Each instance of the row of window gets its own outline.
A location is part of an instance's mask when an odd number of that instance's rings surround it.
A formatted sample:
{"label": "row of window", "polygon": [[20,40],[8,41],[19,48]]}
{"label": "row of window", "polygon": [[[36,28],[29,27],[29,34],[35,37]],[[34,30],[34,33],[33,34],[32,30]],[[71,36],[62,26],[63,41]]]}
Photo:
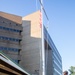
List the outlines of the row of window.
{"label": "row of window", "polygon": [[22,39],[20,39],[12,38],[8,37],[0,36],[0,39],[4,40],[8,40],[18,42]]}
{"label": "row of window", "polygon": [[54,52],[53,53],[53,59],[58,63],[61,68],[62,66],[62,62],[60,62],[58,58]]}
{"label": "row of window", "polygon": [[60,63],[62,63],[61,59],[58,54],[54,51],[53,50],[53,54],[57,59]]}
{"label": "row of window", "polygon": [[21,30],[18,30],[10,28],[0,26],[0,29],[2,29],[14,32],[21,32]]}
{"label": "row of window", "polygon": [[50,36],[45,27],[44,26],[44,31],[45,39],[48,39],[50,46],[51,44],[53,48],[52,49],[55,53],[61,62],[62,62],[61,59],[61,57],[58,51],[54,45],[52,40]]}
{"label": "row of window", "polygon": [[61,69],[58,65],[60,64],[57,65],[55,61],[53,63],[53,67],[58,71],[61,73],[62,73],[62,67]]}
{"label": "row of window", "polygon": [[0,47],[0,50],[12,51],[17,52],[20,50],[16,48],[12,48],[4,47]]}

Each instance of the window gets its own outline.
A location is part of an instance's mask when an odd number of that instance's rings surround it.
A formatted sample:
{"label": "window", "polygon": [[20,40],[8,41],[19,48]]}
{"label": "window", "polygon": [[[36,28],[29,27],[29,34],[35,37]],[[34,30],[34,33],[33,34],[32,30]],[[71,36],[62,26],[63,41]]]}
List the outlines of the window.
{"label": "window", "polygon": [[1,29],[2,29],[1,25],[0,28]]}
{"label": "window", "polygon": [[5,36],[5,40],[8,40],[7,36],[6,38]]}
{"label": "window", "polygon": [[0,46],[0,50],[6,50],[15,52],[19,52],[19,49],[15,48],[4,47]]}
{"label": "window", "polygon": [[14,29],[5,27],[0,26],[0,29],[2,29],[14,32],[21,32],[21,30]]}
{"label": "window", "polygon": [[9,31],[9,28],[7,28],[5,29]]}
{"label": "window", "polygon": [[15,30],[18,32],[19,32],[19,30]]}
{"label": "window", "polygon": [[5,29],[7,28],[3,27],[4,30],[7,30]]}
{"label": "window", "polygon": [[5,27],[0,26],[0,29],[3,29],[9,31],[16,32],[20,32],[21,30],[14,29]]}
{"label": "window", "polygon": [[6,38],[2,36],[1,38],[4,39]]}
{"label": "window", "polygon": [[14,62],[19,63],[20,60],[17,60],[13,59]]}
{"label": "window", "polygon": [[8,40],[18,42],[22,40],[20,39],[12,38],[1,36],[0,35],[0,39],[4,40]]}

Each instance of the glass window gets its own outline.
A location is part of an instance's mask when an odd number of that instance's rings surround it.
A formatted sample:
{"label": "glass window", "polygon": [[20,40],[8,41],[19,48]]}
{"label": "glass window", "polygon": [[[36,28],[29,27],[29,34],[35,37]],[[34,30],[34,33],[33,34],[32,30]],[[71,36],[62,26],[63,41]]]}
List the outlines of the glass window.
{"label": "glass window", "polygon": [[22,39],[11,38],[2,36],[1,37],[0,35],[0,39],[7,40],[18,42]]}
{"label": "glass window", "polygon": [[0,29],[2,29],[15,32],[20,32],[22,30],[18,30],[10,28],[0,26]]}
{"label": "glass window", "polygon": [[18,52],[20,50],[18,49],[14,49]]}
{"label": "glass window", "polygon": [[8,39],[12,41],[12,38],[10,38]]}
{"label": "glass window", "polygon": [[12,38],[13,41],[17,40],[13,38]]}
{"label": "glass window", "polygon": [[16,39],[17,42],[20,40]]}
{"label": "glass window", "polygon": [[18,63],[18,60],[13,60],[14,62]]}
{"label": "glass window", "polygon": [[6,39],[7,40],[8,40],[7,36]]}
{"label": "glass window", "polygon": [[19,32],[17,29],[16,32]]}
{"label": "glass window", "polygon": [[3,27],[4,30],[7,28]]}
{"label": "glass window", "polygon": [[6,50],[6,47],[2,48],[5,50]]}
{"label": "glass window", "polygon": [[0,47],[0,50],[6,50],[10,51],[17,52],[20,50],[16,48],[12,48],[4,47]]}
{"label": "glass window", "polygon": [[2,36],[2,39],[4,39],[6,38]]}
{"label": "glass window", "polygon": [[16,33],[16,29],[12,29],[15,31]]}
{"label": "glass window", "polygon": [[1,25],[0,28],[1,29],[2,29]]}
{"label": "glass window", "polygon": [[9,30],[9,28],[5,28],[8,30]]}

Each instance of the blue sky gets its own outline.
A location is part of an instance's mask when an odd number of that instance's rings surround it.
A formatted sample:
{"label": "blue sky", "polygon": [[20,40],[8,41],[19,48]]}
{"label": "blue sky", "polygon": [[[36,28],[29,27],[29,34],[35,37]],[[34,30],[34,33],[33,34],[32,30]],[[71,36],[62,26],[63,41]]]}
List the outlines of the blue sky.
{"label": "blue sky", "polygon": [[[47,14],[49,18],[49,24],[48,28],[49,34],[50,34],[52,39],[56,46],[62,57],[63,66],[63,70],[68,70],[70,66],[75,66],[75,59],[74,61],[75,53],[75,0],[44,0],[44,6],[46,10]],[[1,11],[14,14],[18,15],[23,16],[27,15],[37,10],[36,9],[36,8],[39,9],[38,0],[36,5],[36,0],[0,0],[0,11]]]}

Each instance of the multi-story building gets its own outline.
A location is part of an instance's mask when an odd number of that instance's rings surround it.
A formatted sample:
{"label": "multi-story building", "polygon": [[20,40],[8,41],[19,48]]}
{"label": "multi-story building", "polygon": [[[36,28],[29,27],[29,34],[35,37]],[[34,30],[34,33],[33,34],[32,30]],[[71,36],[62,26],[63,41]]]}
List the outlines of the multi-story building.
{"label": "multi-story building", "polygon": [[6,54],[15,61],[25,68],[30,74],[35,75],[42,75],[42,68],[43,64],[42,63],[44,62],[45,64],[45,72],[46,74],[44,75],[61,75],[62,73],[62,60],[60,55],[51,38],[45,26],[44,27],[43,34],[44,32],[44,39],[43,37],[44,43],[43,42],[44,48],[44,56],[45,54],[44,60],[46,61],[43,61],[42,60],[42,31],[41,20],[40,11],[36,11],[38,12],[33,13],[22,18],[22,17],[10,14],[4,13],[5,12],[0,12],[0,50]]}
{"label": "multi-story building", "polygon": [[[31,73],[31,74],[42,75],[42,65],[43,67],[42,62],[42,29],[40,25],[40,11],[38,11],[22,18],[22,22],[23,20],[22,24],[23,28],[22,37],[22,43],[21,41],[22,45],[22,49],[21,53],[22,57],[22,60],[20,64],[24,66],[27,70],[27,71]],[[61,75],[62,73],[62,60],[60,55],[53,42],[45,26],[44,27],[44,44],[45,58],[44,57],[45,61],[45,72],[46,74],[44,75]]]}
{"label": "multi-story building", "polygon": [[22,38],[21,34],[22,28],[22,17],[10,14],[2,12],[0,12],[0,50],[6,54],[11,58],[13,59],[11,60],[13,60],[18,63],[19,63],[20,59],[20,56],[21,46],[20,42]]}
{"label": "multi-story building", "polygon": [[47,30],[44,26],[44,33],[45,47],[45,54],[46,60],[45,58],[46,62],[46,75],[62,75],[62,59],[59,53],[52,40],[48,32],[47,31]]}

